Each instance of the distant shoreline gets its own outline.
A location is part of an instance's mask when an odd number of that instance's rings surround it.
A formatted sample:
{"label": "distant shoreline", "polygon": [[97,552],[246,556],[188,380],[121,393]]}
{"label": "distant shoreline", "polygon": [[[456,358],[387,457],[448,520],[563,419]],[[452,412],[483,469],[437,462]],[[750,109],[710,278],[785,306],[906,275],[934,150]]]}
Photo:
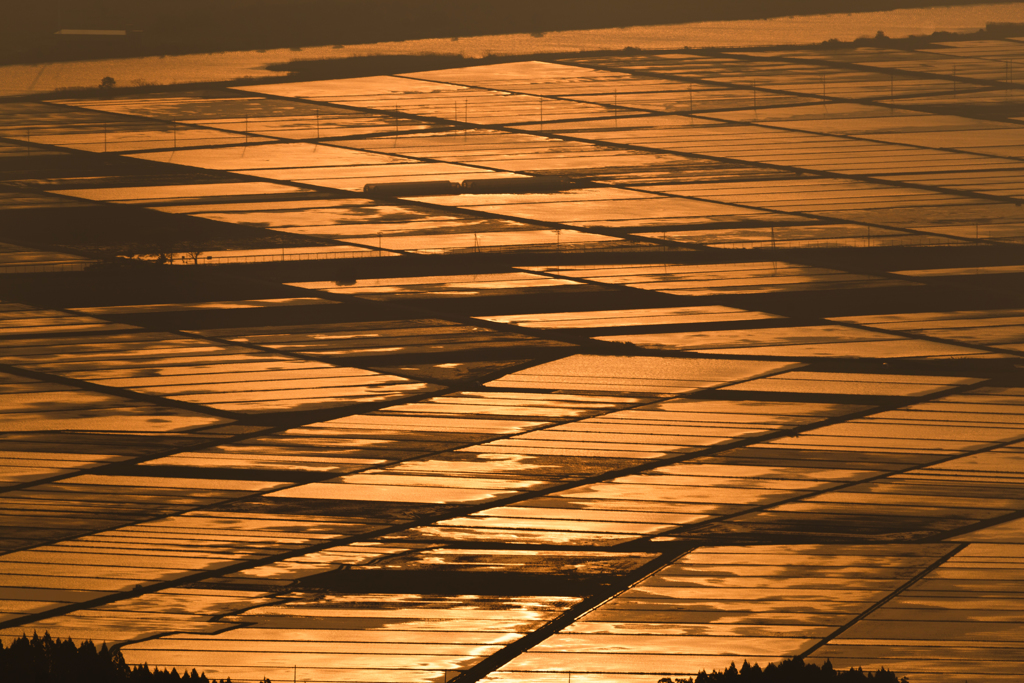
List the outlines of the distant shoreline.
{"label": "distant shoreline", "polygon": [[[447,52],[402,52],[340,56],[305,56],[310,50],[295,52],[288,50],[228,54],[223,69],[216,66],[217,58],[225,55],[194,55],[41,65],[33,67],[19,66],[0,66],[0,83],[6,78],[13,92],[0,92],[0,100],[46,100],[59,91],[64,96],[85,97],[109,97],[113,91],[122,94],[156,92],[189,91],[199,88],[388,75],[510,62],[615,56],[633,52],[654,54],[684,50],[697,54],[716,53],[720,48],[628,48],[622,49],[523,52],[511,54],[488,54],[482,57],[471,57]],[[937,42],[1003,38],[1011,36],[1024,36],[1024,23],[998,23],[967,33],[938,31],[928,34],[895,37],[873,35],[847,40],[832,38],[813,43],[787,43],[783,41],[771,46],[749,46],[742,49],[749,51],[788,49],[798,49],[813,45],[835,49],[852,47],[917,48]],[[33,86],[44,73],[56,73],[72,85],[55,85],[34,91],[17,92],[19,81],[33,80]],[[157,65],[166,70],[163,82],[134,82],[123,77],[142,68],[153,68]],[[180,81],[174,75],[198,61],[214,67],[207,78]],[[100,77],[113,73],[114,88],[100,88]],[[245,55],[252,63],[235,63],[234,55]],[[84,70],[86,76],[69,77],[77,70]],[[241,75],[252,69],[259,73]],[[286,59],[291,54],[300,55],[294,59]],[[447,41],[421,41],[439,43]]]}
{"label": "distant shoreline", "polygon": [[[912,8],[964,6],[986,4],[1011,4],[1010,0],[834,0],[825,7],[817,0],[722,0],[712,3],[687,0],[475,0],[267,0],[258,3],[251,0],[180,0],[174,3],[141,3],[134,0],[80,0],[57,14],[48,3],[20,3],[5,11],[5,21],[0,27],[0,65],[54,63],[80,60],[295,48],[325,45],[363,45],[383,42],[520,33],[536,33],[735,20],[749,20],[828,13],[857,13]],[[59,30],[124,29],[124,36],[56,35]]]}

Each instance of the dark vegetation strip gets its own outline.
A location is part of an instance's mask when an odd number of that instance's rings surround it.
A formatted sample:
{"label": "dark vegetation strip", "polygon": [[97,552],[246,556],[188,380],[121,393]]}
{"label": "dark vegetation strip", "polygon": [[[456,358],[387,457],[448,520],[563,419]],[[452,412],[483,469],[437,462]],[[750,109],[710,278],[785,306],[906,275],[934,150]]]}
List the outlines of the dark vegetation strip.
{"label": "dark vegetation strip", "polygon": [[24,683],[230,683],[230,678],[220,681],[208,678],[194,669],[179,674],[176,669],[166,670],[155,668],[151,671],[147,664],[130,667],[117,649],[109,649],[105,642],[98,650],[91,640],[82,641],[76,648],[71,638],[53,640],[48,632],[41,637],[36,634],[30,639],[24,635],[5,648],[0,640],[0,671],[3,675],[3,680]]}
{"label": "dark vegetation strip", "polygon": [[[753,19],[822,13],[822,4],[817,0],[720,0],[714,3],[684,2],[677,0],[557,0],[522,0],[512,3],[501,0],[231,0],[179,0],[173,3],[139,2],[135,0],[79,0],[59,7],[51,3],[7,3],[0,31],[0,63],[26,63],[112,57],[281,48],[320,45],[360,44],[403,40],[669,24],[717,20]],[[860,12],[931,6],[935,0],[833,0],[828,7],[829,12]],[[128,34],[101,39],[53,35],[60,29],[125,29]],[[949,5],[982,4],[993,0],[946,0]]]}
{"label": "dark vegetation strip", "polygon": [[674,679],[667,677],[660,679],[657,683],[721,683],[735,681],[758,683],[858,683],[864,681],[879,683],[906,683],[909,679],[905,677],[901,679],[883,667],[874,673],[864,673],[862,669],[850,669],[844,672],[835,670],[828,659],[823,665],[806,664],[800,656],[782,661],[778,665],[771,663],[762,669],[759,664],[750,665],[746,660],[741,668],[737,669],[734,662],[728,669],[721,672],[715,671],[709,674],[702,670],[696,678]]}

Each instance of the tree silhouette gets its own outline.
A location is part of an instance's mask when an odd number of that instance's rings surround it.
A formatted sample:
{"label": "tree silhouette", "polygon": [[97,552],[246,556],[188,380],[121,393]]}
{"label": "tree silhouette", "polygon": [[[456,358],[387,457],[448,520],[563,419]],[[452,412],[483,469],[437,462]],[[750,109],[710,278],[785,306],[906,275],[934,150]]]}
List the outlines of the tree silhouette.
{"label": "tree silhouette", "polygon": [[0,680],[21,683],[230,683],[230,679],[219,681],[209,679],[195,670],[180,675],[173,667],[170,671],[158,669],[149,670],[148,664],[129,668],[118,650],[108,648],[105,643],[98,649],[88,639],[76,647],[70,638],[53,640],[46,632],[42,638],[34,633],[31,639],[24,635],[5,648],[0,640]]}
{"label": "tree silhouette", "polygon": [[909,679],[905,677],[901,679],[891,672],[881,667],[877,672],[865,674],[860,668],[838,673],[827,659],[823,665],[807,664],[799,657],[785,660],[778,664],[770,663],[763,669],[757,664],[751,665],[746,660],[738,671],[734,662],[723,672],[713,671],[710,674],[702,670],[695,678],[688,679],[664,677],[657,683],[718,683],[722,682],[753,683],[908,683]]}

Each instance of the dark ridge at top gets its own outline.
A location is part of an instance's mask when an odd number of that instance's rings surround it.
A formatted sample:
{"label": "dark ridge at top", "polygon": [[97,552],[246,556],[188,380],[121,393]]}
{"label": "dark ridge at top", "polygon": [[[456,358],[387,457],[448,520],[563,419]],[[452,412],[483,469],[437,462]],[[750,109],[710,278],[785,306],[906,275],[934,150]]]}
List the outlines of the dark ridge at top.
{"label": "dark ridge at top", "polygon": [[[235,0],[181,0],[173,3],[139,2],[135,0],[81,0],[76,2],[8,3],[0,27],[0,63],[26,63],[120,56],[136,56],[365,43],[401,40],[590,29],[740,19],[754,19],[833,12],[861,12],[933,6],[932,0],[835,0],[826,7],[814,0],[775,0],[768,2],[725,0],[713,3],[673,0],[519,0],[513,3],[494,0]],[[127,30],[127,35],[54,35],[60,30]],[[951,5],[983,4],[983,0],[960,0],[943,3]]]}

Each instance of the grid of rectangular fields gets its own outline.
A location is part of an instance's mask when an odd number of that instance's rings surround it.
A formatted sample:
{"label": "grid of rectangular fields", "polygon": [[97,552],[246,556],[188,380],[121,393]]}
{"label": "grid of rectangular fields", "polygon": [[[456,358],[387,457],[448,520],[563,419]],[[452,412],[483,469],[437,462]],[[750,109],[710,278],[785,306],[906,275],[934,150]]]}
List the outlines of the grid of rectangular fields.
{"label": "grid of rectangular fields", "polygon": [[681,245],[702,245],[733,249],[756,248],[791,248],[839,246],[848,247],[895,246],[906,244],[925,245],[929,239],[939,243],[948,244],[952,241],[950,236],[942,235],[931,236],[913,232],[852,223],[830,223],[798,225],[775,225],[766,222],[737,228],[722,226],[704,230],[693,226],[682,229],[647,232],[637,231],[632,233],[635,237],[656,239],[675,242]]}
{"label": "grid of rectangular fields", "polygon": [[[315,577],[325,573],[363,568],[386,568],[396,561],[400,564],[411,563],[413,558],[424,552],[423,548],[415,545],[402,546],[371,541],[363,542],[355,541],[328,547],[322,547],[299,555],[290,554],[287,558],[209,577],[199,582],[203,587],[236,589],[240,587],[272,591],[289,586],[293,581]],[[385,519],[383,515],[376,519],[364,510],[362,514],[351,516],[352,520]],[[330,519],[329,516],[309,515],[306,521],[311,524]]]}
{"label": "grid of rectangular fields", "polygon": [[339,594],[326,599],[316,593],[288,593],[282,603],[254,608],[226,619],[240,627],[217,635],[176,635],[124,648],[127,661],[167,667],[200,665],[209,676],[246,680],[268,674],[283,680],[290,673],[307,681],[368,682],[396,676],[408,681],[435,682],[476,663],[560,615],[566,609],[579,602],[579,598],[551,596],[516,598],[482,595],[437,596],[390,594]]}
{"label": "grid of rectangular fields", "polygon": [[[992,58],[991,51],[992,47],[1014,50],[1013,45],[1018,43],[1012,38],[1007,41],[971,41],[973,48],[961,43],[938,43],[907,50],[874,46],[859,46],[855,48],[840,47],[826,52],[817,51],[809,53],[801,50],[736,51],[735,54],[804,62],[809,60],[830,62],[835,68],[847,68],[851,65],[896,70],[895,78],[916,74],[927,74],[951,79],[1000,80],[1008,76],[1004,59]],[[968,81],[958,83],[961,92],[978,86]],[[990,45],[978,51],[980,44]]]}
{"label": "grid of rectangular fields", "polygon": [[581,354],[510,373],[499,379],[486,383],[487,388],[561,391],[570,389],[576,393],[651,396],[671,396],[754,378],[794,367],[791,363],[771,361],[692,359],[681,359],[635,356],[598,356]]}
{"label": "grid of rectangular fields", "polygon": [[905,208],[873,208],[854,210],[826,210],[821,213],[839,220],[862,222],[894,229],[911,231],[921,235],[947,236],[960,240],[980,241],[984,240],[1018,244],[1024,241],[1024,232],[1021,228],[1018,207],[1005,202],[980,201],[971,203],[943,204]]}
{"label": "grid of rectangular fields", "polygon": [[[183,452],[144,462],[148,466],[211,467],[337,473],[373,472],[394,462],[416,460],[405,465],[387,470],[387,474],[463,472],[469,474],[497,473],[502,477],[517,477],[508,462],[462,462],[457,453],[436,459],[428,456],[462,444],[482,441],[610,410],[633,403],[638,399],[509,392],[457,392],[418,403],[382,410],[377,413],[325,423],[317,427],[325,436],[318,438],[307,435],[317,431],[290,431],[226,445],[219,445],[200,452]],[[409,442],[408,451],[397,448],[404,441]],[[385,448],[390,442],[395,448]]]}
{"label": "grid of rectangular fields", "polygon": [[295,100],[248,96],[228,92],[216,94],[196,93],[155,95],[150,97],[122,97],[106,100],[62,100],[63,105],[172,122],[179,126],[174,135],[182,134],[184,139],[198,127],[241,133],[256,139],[260,137],[303,139],[335,138],[427,130],[438,127],[419,121],[406,118],[395,119],[394,114],[374,114],[318,103],[312,104]]}
{"label": "grid of rectangular fields", "polygon": [[[646,185],[647,190],[730,203],[735,203],[782,212],[798,211],[814,213],[867,208],[930,206],[947,203],[948,198],[930,190],[836,178],[817,178],[753,182],[706,183],[681,183]],[[916,175],[905,182],[912,182]]]}
{"label": "grid of rectangular fields", "polygon": [[[81,206],[81,202],[66,198],[34,192],[6,191],[0,191],[0,207],[6,211],[47,209],[54,208],[66,208],[74,206]],[[39,156],[50,156],[44,152]],[[8,158],[16,155],[4,155]],[[24,155],[26,159],[30,155]]]}
{"label": "grid of rectangular fields", "polygon": [[1021,648],[1019,597],[1021,590],[1020,572],[1022,561],[1018,535],[1013,543],[971,543],[923,577],[909,588],[814,652],[811,659],[818,661],[828,658],[838,670],[856,661],[856,666],[885,668],[906,673],[913,680],[928,683],[980,676],[992,681],[1017,681],[1024,672]]}
{"label": "grid of rectangular fields", "polygon": [[[728,467],[681,462],[571,488],[504,507],[492,508],[401,534],[400,539],[426,541],[440,539],[481,542],[617,545],[644,537],[669,533],[678,527],[803,495],[810,491],[830,488],[850,477],[850,473],[734,466]],[[515,459],[534,471],[533,463],[544,466],[546,455],[551,463],[543,472],[551,472],[560,459],[570,469],[575,459],[583,462],[591,478],[654,460],[678,460],[688,454],[806,425],[858,411],[863,406],[799,403],[764,405],[754,401],[703,401],[684,398],[660,402],[512,437],[464,450],[482,457]]]}
{"label": "grid of rectangular fields", "polygon": [[[715,84],[682,82],[569,64],[529,61],[409,74],[414,78],[441,83],[452,84],[604,105],[611,116],[628,115],[636,111],[688,111],[708,108],[710,103],[733,103],[739,99],[753,97],[752,93],[738,93]],[[797,101],[794,97],[773,93],[759,93],[761,105]]]}
{"label": "grid of rectangular fields", "polygon": [[413,254],[432,254],[531,251],[594,251],[628,248],[631,243],[621,238],[565,228],[529,229],[518,228],[506,231],[462,232],[440,236],[430,235],[402,235],[355,238],[348,240],[365,248]]}
{"label": "grid of rectangular fields", "polygon": [[[0,409],[6,434],[16,440],[19,435],[50,431],[95,430],[160,435],[169,433],[198,431],[225,424],[226,420],[198,413],[83,389],[79,387],[41,381],[7,373],[0,373]],[[67,469],[76,469],[76,465],[64,463],[55,453],[50,457],[22,452],[12,443],[9,452],[5,446],[2,479],[7,484],[46,478]]]}
{"label": "grid of rectangular fields", "polygon": [[779,262],[741,263],[689,266],[672,264],[652,265],[537,267],[523,267],[524,271],[546,273],[581,281],[628,287],[686,296],[704,296],[720,294],[754,294],[758,293],[900,286],[911,284],[873,276]]}
{"label": "grid of rectangular fields", "polygon": [[51,270],[81,270],[96,261],[82,256],[22,247],[15,245],[0,243],[0,273],[36,270],[43,268]]}
{"label": "grid of rectangular fields", "polygon": [[930,56],[935,54],[958,61],[963,60],[972,65],[980,66],[986,62],[991,70],[989,78],[993,80],[1008,80],[1014,76],[1010,62],[1024,58],[1024,44],[1017,37],[1005,40],[979,40],[966,43],[936,43],[918,50],[925,55]]}
{"label": "grid of rectangular fields", "polygon": [[[978,676],[1009,682],[1023,673],[1019,574],[1024,542],[1024,301],[1020,293],[1024,140],[1010,68],[1024,41],[1011,39],[752,50],[609,54],[360,78],[167,91],[105,90],[0,104],[0,642],[32,631],[119,646],[127,661],[247,681],[366,682],[385,680],[635,683],[799,655],[845,668],[885,666],[915,683]],[[115,260],[81,273],[11,273],[21,265],[79,268],[153,237],[175,266]],[[446,181],[434,195],[374,192],[367,183]],[[455,186],[460,180],[515,179],[522,184]]]}
{"label": "grid of rectangular fields", "polygon": [[437,162],[420,162],[399,156],[364,152],[326,143],[320,144],[305,142],[270,142],[250,145],[234,145],[214,148],[134,154],[130,157],[196,168],[226,171],[270,180],[300,183],[305,185],[349,191],[361,191],[366,184],[385,182],[434,181],[438,180],[459,182],[470,179],[507,177],[507,175],[462,165]]}
{"label": "grid of rectangular fields", "polygon": [[[35,482],[56,481],[109,465],[130,462],[217,441],[224,436],[212,433],[216,428],[191,433],[159,432],[145,432],[89,431],[89,421],[82,421],[81,430],[45,431],[6,431],[2,436],[2,477],[0,485],[6,489],[0,496],[0,518],[3,522],[0,544],[4,551],[27,545],[64,533],[63,528],[69,522],[63,501],[55,501],[34,495],[20,495],[13,490]],[[108,526],[110,521],[98,520],[99,526]]]}
{"label": "grid of rectangular fields", "polygon": [[840,491],[818,494],[796,502],[779,504],[769,511],[736,516],[727,523],[712,527],[709,533],[741,532],[753,537],[767,532],[806,537],[805,529],[827,527],[833,537],[839,535],[849,538],[873,536],[876,541],[916,541],[948,537],[956,531],[995,523],[1009,515],[1018,516],[1024,503],[1020,500],[1019,483],[1011,477],[985,481],[957,473],[950,474],[926,468],[909,473],[893,475],[877,481],[850,486]]}
{"label": "grid of rectangular fields", "polygon": [[252,299],[228,301],[213,301],[186,303],[141,304],[88,307],[72,309],[76,312],[117,320],[125,316],[134,316],[152,314],[194,313],[205,311],[231,311],[304,306],[333,305],[333,301],[312,297],[295,297],[275,299]]}
{"label": "grid of rectangular fields", "polygon": [[565,226],[584,228],[608,228],[706,223],[710,220],[750,220],[765,217],[767,213],[754,209],[720,204],[682,197],[671,197],[645,191],[611,187],[595,187],[551,193],[506,194],[435,196],[422,199],[434,205],[460,208],[517,219],[556,222]]}
{"label": "grid of rectangular fields", "polygon": [[[815,70],[816,77],[806,75],[800,66],[786,65],[782,67],[764,62],[746,62],[726,57],[717,59],[704,56],[679,54],[660,54],[623,57],[601,57],[564,60],[578,67],[629,74],[642,83],[662,81],[661,90],[671,91],[672,86],[685,88],[677,97],[679,106],[675,107],[676,111],[705,112],[790,105],[818,101],[822,98],[820,67]],[[849,80],[849,73],[837,73],[833,76]],[[644,108],[659,109],[655,105],[640,105]]]}
{"label": "grid of rectangular fields", "polygon": [[395,462],[416,458],[581,418],[631,405],[639,400],[626,392],[614,396],[572,395],[566,393],[504,390],[496,391],[456,392],[418,402],[409,402],[375,411],[295,428],[270,435],[259,436],[229,444],[217,445],[201,452],[182,452],[149,461],[144,465],[208,467],[215,462],[217,467],[295,471],[369,470]]}
{"label": "grid of rectangular fields", "polygon": [[569,120],[605,117],[612,113],[609,107],[579,102],[419,80],[410,76],[385,76],[246,87],[240,90],[315,102],[322,102],[367,110],[402,113],[430,119],[459,122],[472,125],[496,126],[530,122]]}
{"label": "grid of rectangular fields", "polygon": [[[1018,157],[1024,143],[1024,127],[1015,123],[982,120],[965,116],[920,112],[907,109],[894,110],[883,106],[858,104],[831,104],[775,109],[759,113],[755,121],[769,126],[827,134],[834,134],[924,147],[954,149],[1000,157]],[[749,123],[754,120],[749,112],[727,112],[715,117],[724,119]]]}
{"label": "grid of rectangular fields", "polygon": [[818,370],[796,370],[762,378],[754,379],[724,387],[718,391],[765,392],[772,394],[802,394],[875,397],[918,397],[982,383],[983,379],[975,377],[956,377],[925,374],[868,373],[847,371],[839,372],[830,372]]}
{"label": "grid of rectangular fields", "polygon": [[[580,65],[620,69],[650,77],[661,74],[703,83],[751,87],[789,96],[788,100],[766,98],[760,106],[792,103],[796,98],[839,99],[889,99],[894,95],[941,93],[952,90],[952,84],[944,79],[932,78],[927,74],[900,74],[898,92],[889,74],[843,68],[839,65],[806,64],[795,61],[774,60],[772,53],[764,53],[753,59],[745,59],[740,53],[715,57],[691,54],[659,54],[647,56],[586,59],[574,62]],[[758,106],[749,98],[741,104],[744,109]]]}
{"label": "grid of rectangular fields", "polygon": [[[273,599],[272,595],[250,590],[228,590],[204,588],[170,588],[141,596],[119,600],[88,609],[79,609],[69,615],[37,619],[36,624],[55,638],[71,638],[76,642],[87,640],[110,643],[131,641],[158,636],[167,633],[213,633],[223,630],[225,625],[214,621],[223,614],[261,604]],[[88,594],[84,591],[54,591],[34,593],[31,589],[22,589],[19,593],[20,597],[8,603],[12,608],[24,610],[23,615],[66,606]],[[21,636],[21,629],[0,629],[0,640],[8,643]],[[7,613],[5,617],[19,613]]]}
{"label": "grid of rectangular fields", "polygon": [[[116,541],[118,528],[125,528],[143,520],[177,514],[284,486],[291,482],[250,479],[146,476],[141,469],[128,469],[140,475],[76,474],[3,492],[4,510],[9,516],[22,516],[21,524],[7,533],[4,545],[9,549],[38,547],[52,542],[76,544],[75,539],[97,534],[106,539],[95,542],[106,547],[107,540],[129,553],[147,554],[145,550],[132,550],[131,536]],[[40,570],[36,579],[22,577],[21,582],[3,584],[12,587],[39,585],[55,588],[63,586],[64,579],[45,568],[35,567]],[[124,590],[136,585],[126,581],[101,590]]]}
{"label": "grid of rectangular fields", "polygon": [[202,330],[204,336],[253,345],[277,351],[331,360],[365,358],[389,356],[450,353],[456,351],[494,349],[515,352],[517,346],[524,353],[526,349],[570,347],[567,343],[508,333],[435,319],[325,324],[292,327]]}
{"label": "grid of rectangular fields", "polygon": [[[620,239],[570,230],[561,231],[503,218],[459,215],[423,205],[388,203],[359,198],[293,200],[283,197],[275,201],[199,204],[183,203],[158,207],[162,212],[183,214],[243,226],[254,226],[297,235],[337,241],[340,245],[328,247],[298,247],[295,251],[311,252],[327,249],[348,249],[370,255],[391,254],[398,252],[425,253],[526,248],[557,249],[564,245],[582,244],[596,246],[620,244]],[[203,258],[215,252],[203,252]]]}
{"label": "grid of rectangular fields", "polygon": [[304,191],[297,188],[281,184],[261,182],[244,182],[240,183],[208,183],[196,185],[188,185],[116,187],[58,190],[54,193],[92,201],[125,204],[136,204],[155,208],[168,205],[193,204],[199,200],[206,202],[244,201],[258,197],[264,198],[268,195],[292,195]]}
{"label": "grid of rectangular fields", "polygon": [[990,171],[934,173],[907,173],[895,175],[878,175],[880,179],[925,186],[932,186],[954,191],[980,193],[996,197],[1007,197],[1013,199],[1024,198],[1024,184],[1015,178],[1020,172]]}
{"label": "grid of rectangular fields", "polygon": [[345,143],[353,148],[401,155],[422,160],[438,160],[500,171],[541,175],[566,175],[579,180],[590,180],[613,184],[652,185],[671,180],[679,181],[718,176],[729,178],[746,175],[756,177],[767,175],[766,171],[704,160],[694,160],[675,154],[660,153],[655,150],[626,149],[587,142],[551,138],[538,128],[531,133],[483,130],[402,136],[394,140],[370,139]]}
{"label": "grid of rectangular fields", "polygon": [[245,136],[231,132],[177,125],[168,121],[154,120],[65,106],[59,102],[11,102],[0,106],[3,123],[0,123],[0,136],[22,141],[87,152],[125,153],[159,149],[189,148],[237,144],[245,141]]}
{"label": "grid of rectangular fields", "polygon": [[258,225],[274,230],[341,240],[375,237],[380,234],[437,235],[530,229],[534,227],[512,221],[465,216],[458,216],[423,205],[385,203],[363,198],[305,199],[290,197],[271,201],[263,200],[219,204],[195,203],[161,208],[168,213],[182,213],[212,220],[242,225]]}
{"label": "grid of rectangular fields", "polygon": [[[88,591],[76,601],[132,590],[257,557],[272,555],[322,540],[365,530],[367,526],[341,523],[309,525],[307,519],[268,519],[250,514],[185,513],[93,533],[84,531],[76,537],[5,554],[2,559],[5,590],[50,589]],[[184,478],[169,481],[158,477],[107,477],[84,475],[66,480],[62,490],[37,487],[37,495],[78,492],[83,501],[89,493],[99,500],[104,493],[124,496],[126,506],[146,500],[187,509],[278,488],[282,482],[235,480],[218,481]]]}
{"label": "grid of rectangular fields", "polygon": [[[1021,326],[1024,321],[1024,309],[990,310],[941,312],[878,316],[863,316],[836,318],[836,322],[845,322],[880,330],[907,331],[936,340],[958,342],[987,347],[996,352],[1001,350],[1024,351],[1024,330]],[[955,276],[954,272],[946,276]],[[1015,267],[1011,272],[1018,272]]]}
{"label": "grid of rectangular fields", "polygon": [[853,620],[951,550],[956,544],[908,545],[891,544],[883,548],[860,545],[775,545],[707,547],[689,552],[482,679],[488,681],[557,681],[569,674],[590,681],[642,681],[666,675],[695,676],[700,670],[725,670],[733,663],[768,661],[801,654]]}
{"label": "grid of rectangular fields", "polygon": [[92,430],[160,433],[197,430],[227,423],[225,418],[188,410],[187,406],[154,405],[143,397],[129,397],[83,388],[78,383],[68,384],[42,381],[17,374],[0,372],[0,413],[5,431],[22,432],[57,430]]}
{"label": "grid of rectangular fields", "polygon": [[631,343],[644,348],[659,350],[687,351],[722,354],[755,355],[796,358],[820,357],[919,358],[961,357],[973,355],[992,356],[993,352],[958,345],[905,337],[839,325],[794,325],[784,327],[692,332],[682,331],[606,335],[594,338],[606,341]]}
{"label": "grid of rectangular fields", "polygon": [[[899,271],[894,271],[894,274],[911,277],[930,278],[957,278],[969,275],[1016,275],[1024,273],[1024,265],[1011,265],[1009,266],[977,266],[973,269],[968,267],[940,268],[930,268],[917,270]],[[994,311],[992,315],[999,316],[1000,311]],[[990,317],[987,315],[981,314],[979,318]],[[965,317],[973,317],[969,311]]]}
{"label": "grid of rectangular fields", "polygon": [[[580,468],[559,466],[519,468],[502,458],[490,455],[501,451],[464,447],[478,442],[501,443],[520,434],[535,434],[539,429],[562,423],[570,426],[587,422],[598,415],[637,403],[637,398],[506,391],[462,392],[415,403],[383,409],[375,413],[331,422],[331,429],[351,429],[353,442],[358,436],[390,437],[391,442],[411,441],[416,450],[405,455],[391,451],[377,451],[379,456],[399,461],[391,464],[379,459],[380,467],[366,467],[357,472],[276,492],[271,497],[335,500],[385,501],[424,504],[474,503],[546,486],[559,479],[582,476]],[[445,452],[461,447],[463,451]]]}
{"label": "grid of rectangular fields", "polygon": [[540,427],[550,423],[549,419],[516,419],[474,415],[469,409],[460,414],[440,415],[427,404],[425,410],[420,410],[420,404],[408,403],[403,405],[293,428],[276,434],[256,437],[237,443],[215,447],[206,452],[195,454],[184,453],[171,456],[181,464],[190,455],[195,455],[188,464],[202,467],[203,457],[233,459],[243,468],[283,470],[300,468],[311,461],[350,465],[359,470],[448,450]]}
{"label": "grid of rectangular fields", "polygon": [[586,311],[510,315],[481,317],[482,319],[506,323],[523,327],[545,329],[565,329],[582,330],[620,327],[647,326],[668,326],[771,319],[778,317],[770,314],[721,306],[695,306],[640,309]]}
{"label": "grid of rectangular fields", "polygon": [[961,455],[974,450],[992,447],[1024,437],[1024,423],[1020,420],[1024,409],[1024,397],[1016,390],[997,387],[983,387],[899,409],[881,412],[867,417],[809,431],[798,436],[781,438],[777,443],[800,449],[841,450],[859,449],[864,452],[899,453],[936,460]]}
{"label": "grid of rectangular fields", "polygon": [[193,404],[215,409],[221,414],[234,411],[245,413],[330,407],[368,401],[378,401],[429,391],[431,386],[402,378],[349,367],[339,367],[321,362],[176,334],[116,330],[107,334],[55,334],[43,337],[32,335],[13,337],[0,342],[0,360],[28,370],[51,373],[74,380],[180,402],[180,407]]}
{"label": "grid of rectangular fields", "polygon": [[[484,273],[468,275],[457,275],[391,278],[361,279],[352,284],[339,284],[334,281],[289,283],[293,286],[338,294],[346,294],[363,298],[383,300],[413,298],[503,296],[544,291],[554,288],[565,288],[577,291],[601,288],[537,274],[513,271],[504,273]],[[500,322],[507,322],[499,319],[483,318]]]}
{"label": "grid of rectangular fields", "polygon": [[771,126],[742,123],[722,123],[703,120],[696,122],[675,114],[653,117],[633,117],[626,125],[612,126],[606,122],[602,128],[573,124],[576,128],[557,131],[573,139],[710,157],[718,159],[848,175],[872,175],[919,170],[938,171],[991,170],[1020,168],[1020,161],[871,140],[848,136],[808,133]]}
{"label": "grid of rectangular fields", "polygon": [[591,168],[649,166],[678,163],[678,157],[625,150],[618,150],[583,142],[564,141],[547,137],[539,133],[529,134],[518,132],[491,131],[486,129],[464,134],[458,131],[417,135],[405,135],[395,139],[370,139],[345,143],[350,147],[371,151],[425,159],[434,159],[519,173],[534,173],[568,171],[574,174],[584,173]]}
{"label": "grid of rectangular fields", "polygon": [[[5,443],[0,460],[0,486],[7,486],[49,478],[114,462],[120,462],[131,459],[129,455],[113,453],[89,453],[65,452],[69,449],[55,449],[51,452],[31,450],[15,450],[19,447],[14,443]],[[5,523],[13,525],[16,519],[15,515],[0,513],[5,518]],[[6,382],[2,386],[4,390],[9,389],[10,384]]]}
{"label": "grid of rectangular fields", "polygon": [[46,334],[60,335],[70,333],[93,332],[118,332],[138,329],[128,325],[116,323],[87,315],[77,315],[64,311],[43,309],[16,303],[0,302],[0,320],[3,326],[0,330],[0,335],[5,337],[14,336]]}

